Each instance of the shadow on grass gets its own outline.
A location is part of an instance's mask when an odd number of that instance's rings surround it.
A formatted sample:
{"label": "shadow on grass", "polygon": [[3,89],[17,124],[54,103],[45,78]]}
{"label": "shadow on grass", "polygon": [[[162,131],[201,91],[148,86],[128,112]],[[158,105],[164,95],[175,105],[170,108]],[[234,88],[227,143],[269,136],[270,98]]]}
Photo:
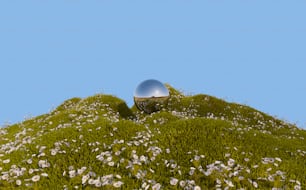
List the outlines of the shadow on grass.
{"label": "shadow on grass", "polygon": [[135,118],[135,116],[132,111],[127,105],[128,104],[121,102],[123,103],[118,104],[117,109],[119,113],[122,118],[127,119]]}

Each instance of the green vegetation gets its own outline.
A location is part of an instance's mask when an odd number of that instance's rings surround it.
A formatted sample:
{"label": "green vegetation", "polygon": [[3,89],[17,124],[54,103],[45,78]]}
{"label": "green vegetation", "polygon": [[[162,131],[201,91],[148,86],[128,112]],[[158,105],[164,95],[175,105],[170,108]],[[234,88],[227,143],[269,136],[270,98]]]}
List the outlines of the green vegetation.
{"label": "green vegetation", "polygon": [[84,99],[74,98],[66,101],[52,112],[5,128],[0,128],[0,189],[156,189],[291,189],[302,189],[306,187],[306,131],[286,122],[277,119],[249,107],[233,103],[229,103],[211,96],[205,95],[185,96],[167,84],[171,96],[161,111],[150,114],[143,113],[134,106],[130,109],[125,102],[113,96],[101,94]]}

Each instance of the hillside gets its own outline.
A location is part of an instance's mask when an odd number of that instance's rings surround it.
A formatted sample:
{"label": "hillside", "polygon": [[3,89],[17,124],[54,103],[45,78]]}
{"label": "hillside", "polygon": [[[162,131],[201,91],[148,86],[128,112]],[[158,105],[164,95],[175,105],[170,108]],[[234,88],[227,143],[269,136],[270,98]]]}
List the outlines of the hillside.
{"label": "hillside", "polygon": [[66,101],[51,112],[23,122],[0,129],[0,189],[156,189],[302,189],[306,189],[306,131],[286,122],[279,120],[247,106],[227,102],[211,96],[203,95],[185,96],[168,85],[171,97],[162,110],[151,114],[146,114],[138,111],[136,107],[129,108],[124,101],[114,96],[100,94],[83,99],[75,98]]}

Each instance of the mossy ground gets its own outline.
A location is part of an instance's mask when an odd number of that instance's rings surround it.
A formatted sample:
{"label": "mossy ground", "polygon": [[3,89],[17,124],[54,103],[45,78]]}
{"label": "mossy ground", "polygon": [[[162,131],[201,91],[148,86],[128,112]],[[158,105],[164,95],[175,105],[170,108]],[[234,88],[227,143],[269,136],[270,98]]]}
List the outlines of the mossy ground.
{"label": "mossy ground", "polygon": [[280,189],[301,189],[306,188],[306,131],[249,107],[233,103],[229,103],[211,96],[205,95],[185,96],[168,85],[171,96],[161,111],[150,114],[146,114],[137,110],[134,105],[131,109],[123,101],[113,96],[100,94],[85,99],[75,98],[66,101],[52,112],[5,128],[0,129],[0,189],[141,189]]}

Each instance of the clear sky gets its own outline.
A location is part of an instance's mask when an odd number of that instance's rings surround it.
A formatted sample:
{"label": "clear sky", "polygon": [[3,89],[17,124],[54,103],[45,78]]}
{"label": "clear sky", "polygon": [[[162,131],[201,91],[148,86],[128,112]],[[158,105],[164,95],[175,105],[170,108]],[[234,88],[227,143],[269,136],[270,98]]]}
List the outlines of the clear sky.
{"label": "clear sky", "polygon": [[131,106],[133,102],[132,96],[137,85],[145,79],[155,78],[191,94],[204,93],[235,102],[245,104],[277,117],[297,124],[301,127],[306,127],[306,1],[302,0],[182,0],[130,0],[126,1],[106,0],[1,0],[0,5],[0,124],[7,122],[13,123],[21,121],[28,116],[35,116],[46,113],[70,97],[85,97],[99,93],[113,94],[126,101]]}

